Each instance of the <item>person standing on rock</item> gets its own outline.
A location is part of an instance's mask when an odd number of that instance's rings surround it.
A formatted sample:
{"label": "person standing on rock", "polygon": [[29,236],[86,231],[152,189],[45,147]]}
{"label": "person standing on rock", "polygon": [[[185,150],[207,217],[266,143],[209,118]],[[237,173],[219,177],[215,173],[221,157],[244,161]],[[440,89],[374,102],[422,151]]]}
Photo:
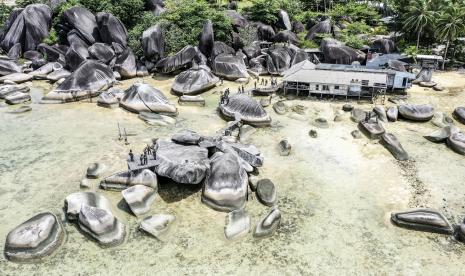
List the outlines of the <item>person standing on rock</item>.
{"label": "person standing on rock", "polygon": [[130,149],[129,155],[131,163],[132,162],[134,162],[134,155],[132,151],[132,149]]}
{"label": "person standing on rock", "polygon": [[143,163],[144,159],[142,153],[140,156],[140,165],[145,165]]}

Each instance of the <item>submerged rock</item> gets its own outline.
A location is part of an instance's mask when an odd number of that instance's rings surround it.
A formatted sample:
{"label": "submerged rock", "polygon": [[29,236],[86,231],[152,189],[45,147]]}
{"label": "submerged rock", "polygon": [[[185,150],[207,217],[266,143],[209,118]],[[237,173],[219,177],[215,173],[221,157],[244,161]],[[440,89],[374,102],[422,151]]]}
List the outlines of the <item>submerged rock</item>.
{"label": "submerged rock", "polygon": [[32,111],[32,108],[29,106],[22,106],[18,108],[7,112],[7,113],[14,114],[21,114]]}
{"label": "submerged rock", "polygon": [[64,232],[61,224],[55,215],[49,212],[45,212],[43,213],[39,213],[18,226],[8,233],[7,237],[6,237],[4,253],[6,258],[11,261],[20,262],[28,262],[40,259],[53,253],[62,243],[64,236]]}
{"label": "submerged rock", "polygon": [[381,143],[397,160],[401,161],[405,161],[409,159],[408,153],[404,150],[402,146],[398,140],[393,134],[389,133],[383,133],[385,134],[381,135],[381,140],[380,138]]}
{"label": "submerged rock", "polygon": [[97,61],[91,60],[87,60],[63,82],[56,89],[44,96],[43,100],[57,100],[65,102],[86,98],[98,95],[101,91],[106,90],[112,86],[116,81],[110,68],[106,65]]}
{"label": "submerged rock", "polygon": [[273,234],[279,225],[281,220],[281,213],[277,207],[273,207],[269,212],[266,216],[265,216],[258,222],[253,235],[256,238],[262,238],[270,236]]}
{"label": "submerged rock", "polygon": [[122,191],[122,195],[124,199],[130,208],[133,213],[137,216],[142,215],[150,211],[151,205],[155,199],[156,195],[156,190],[150,187],[143,185],[134,185],[129,188]]}
{"label": "submerged rock", "polygon": [[279,152],[281,156],[286,156],[290,155],[292,147],[291,146],[291,145],[287,139],[285,139],[281,141],[280,142],[278,146],[279,146]]}
{"label": "submerged rock", "polygon": [[454,132],[456,133],[452,133],[447,140],[447,144],[451,149],[457,153],[464,155],[465,155],[465,134],[461,132]]}
{"label": "submerged rock", "polygon": [[257,184],[256,193],[258,198],[261,203],[267,206],[274,206],[277,200],[277,193],[275,187],[275,186],[271,180],[267,179],[262,179],[257,182]]}
{"label": "submerged rock", "polygon": [[397,213],[391,213],[391,221],[397,226],[405,228],[414,230],[430,232],[444,234],[453,234],[454,230],[452,226],[449,222],[443,215],[436,211],[428,209],[418,209],[410,211]]}
{"label": "submerged rock", "polygon": [[243,208],[246,202],[248,182],[248,178],[247,173],[241,164],[239,158],[236,154],[229,152],[226,153],[218,152],[211,157],[211,168],[207,175],[202,195],[202,202],[213,209],[226,212]]}
{"label": "submerged rock", "polygon": [[251,225],[251,221],[250,217],[244,208],[232,211],[227,214],[226,219],[224,230],[225,236],[227,239],[232,240],[236,239],[248,234],[250,230]]}
{"label": "submerged rock", "polygon": [[399,113],[403,118],[414,121],[428,121],[432,119],[434,115],[434,109],[431,105],[427,104],[417,105],[407,104],[403,104],[398,107]]}
{"label": "submerged rock", "polygon": [[182,145],[161,139],[158,139],[156,145],[156,157],[160,164],[155,168],[158,175],[170,178],[176,182],[186,184],[199,184],[205,177],[209,168],[208,150],[195,145]]}
{"label": "submerged rock", "polygon": [[77,219],[80,211],[83,206],[86,205],[101,208],[99,209],[104,209],[111,213],[111,204],[109,200],[103,195],[92,192],[77,192],[67,196],[65,199],[65,211],[69,220],[72,221]]}
{"label": "submerged rock", "polygon": [[220,104],[220,110],[222,115],[228,120],[235,120],[238,118],[247,124],[257,127],[270,125],[271,119],[259,102],[245,94],[236,94],[229,97],[229,99],[226,103]]}
{"label": "submerged rock", "polygon": [[138,116],[141,120],[145,121],[147,124],[157,126],[163,126],[172,125],[176,123],[176,119],[172,117],[149,112],[140,112]]}
{"label": "submerged rock", "polygon": [[175,220],[175,216],[168,214],[156,214],[158,215],[153,215],[146,218],[142,221],[139,228],[153,236],[158,239],[163,241],[168,233],[172,225]]}
{"label": "submerged rock", "polygon": [[101,245],[106,247],[119,245],[123,242],[126,234],[125,226],[110,212],[108,210],[90,206],[88,205],[83,205],[79,212],[78,225],[80,229],[91,237],[95,240]]}
{"label": "submerged rock", "polygon": [[124,108],[132,112],[138,113],[143,112],[152,112],[161,114],[172,115],[176,115],[177,111],[176,107],[170,103],[164,94],[159,90],[153,87],[148,84],[142,83],[134,83],[130,88],[125,91],[125,94],[121,101],[120,105]]}
{"label": "submerged rock", "polygon": [[179,95],[193,95],[201,93],[214,87],[219,82],[219,78],[213,75],[208,67],[204,66],[200,66],[184,71],[175,77],[172,88],[173,92]]}
{"label": "submerged rock", "polygon": [[102,180],[100,184],[100,188],[107,190],[123,190],[129,187],[137,185],[144,185],[158,191],[158,182],[157,175],[153,172],[147,169],[145,169],[138,173],[129,171],[125,172],[121,172],[110,176]]}
{"label": "submerged rock", "polygon": [[106,169],[106,167],[104,164],[98,163],[93,163],[87,168],[86,177],[94,179],[99,178]]}

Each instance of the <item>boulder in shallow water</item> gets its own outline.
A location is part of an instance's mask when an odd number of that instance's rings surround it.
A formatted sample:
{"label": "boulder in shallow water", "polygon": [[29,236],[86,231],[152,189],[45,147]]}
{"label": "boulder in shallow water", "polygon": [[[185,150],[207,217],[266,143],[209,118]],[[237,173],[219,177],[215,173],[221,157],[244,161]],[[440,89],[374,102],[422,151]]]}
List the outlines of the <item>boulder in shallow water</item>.
{"label": "boulder in shallow water", "polygon": [[410,104],[403,104],[398,107],[399,113],[404,119],[406,119],[414,121],[428,121],[432,119],[434,115],[434,109],[431,105],[427,104],[416,105]]}
{"label": "boulder in shallow water", "polygon": [[431,121],[432,124],[436,126],[441,128],[455,124],[454,123],[452,118],[451,118],[446,114],[442,112],[435,112],[432,120]]}
{"label": "boulder in shallow water", "polygon": [[22,106],[18,108],[7,112],[7,113],[12,114],[21,114],[26,113],[32,111],[32,108],[30,106],[26,105],[27,106]]}
{"label": "boulder in shallow water", "polygon": [[253,235],[256,238],[262,238],[270,236],[273,234],[279,225],[281,220],[281,213],[277,207],[275,207],[270,210],[266,216],[265,216],[258,222]]}
{"label": "boulder in shallow water", "polygon": [[106,91],[100,94],[98,99],[97,101],[97,105],[103,107],[110,108],[114,108],[119,106],[119,100],[117,97],[117,96],[110,92]]}
{"label": "boulder in shallow water", "polygon": [[100,184],[100,188],[107,190],[123,190],[127,188],[131,187],[135,185],[144,185],[158,191],[158,180],[156,174],[150,170],[145,169],[139,172],[132,172],[130,171],[117,173],[113,175],[109,176],[102,180]]}
{"label": "boulder in shallow water", "polygon": [[153,215],[146,218],[142,221],[139,227],[142,230],[148,233],[153,236],[159,240],[165,240],[166,236],[168,233],[172,225],[175,220],[175,216],[168,214],[156,214],[158,215]]}
{"label": "boulder in shallow water", "polygon": [[87,168],[86,175],[89,178],[95,179],[98,178],[105,172],[106,168],[106,167],[104,164],[100,163],[93,163]]}
{"label": "boulder in shallow water", "polygon": [[244,78],[246,79],[250,78],[243,58],[238,55],[232,55],[222,54],[214,58],[212,62],[212,70],[214,74],[225,79],[234,81],[235,80]]}
{"label": "boulder in shallow water", "polygon": [[460,123],[465,124],[465,107],[457,107],[456,109],[455,107],[453,114],[454,116]]}
{"label": "boulder in shallow water", "polygon": [[39,213],[18,226],[8,233],[5,243],[5,256],[8,260],[18,262],[28,262],[40,259],[53,253],[62,243],[64,236],[64,232],[61,224],[55,215],[49,212],[45,212],[43,213]]}
{"label": "boulder in shallow water", "polygon": [[444,234],[453,234],[454,230],[450,223],[443,215],[436,211],[428,209],[416,209],[414,210],[391,214],[391,221],[397,226],[405,228],[414,230],[430,232]]}
{"label": "boulder in shallow water", "polygon": [[381,121],[386,123],[388,120],[385,108],[382,106],[378,105],[376,106],[375,106],[373,110],[378,117]]}
{"label": "boulder in shallow water", "polygon": [[56,100],[65,102],[87,98],[90,96],[96,96],[102,91],[106,90],[112,86],[116,81],[110,68],[106,65],[97,61],[91,60],[87,60],[79,66],[80,67],[64,80],[56,89],[44,96],[43,100]]}
{"label": "boulder in shallow water", "polygon": [[121,100],[120,105],[124,108],[132,112],[138,113],[143,112],[152,112],[160,114],[171,115],[176,115],[177,111],[176,107],[170,103],[164,94],[159,90],[153,87],[148,84],[142,83],[134,83],[130,88],[125,91],[125,95]]}
{"label": "boulder in shallow water", "polygon": [[451,149],[457,153],[464,155],[465,155],[465,134],[461,132],[454,132],[456,133],[452,133],[447,140],[447,144]]}
{"label": "boulder in shallow water", "polygon": [[285,139],[280,141],[278,146],[279,148],[279,152],[281,156],[289,156],[291,152],[292,147],[291,146],[291,145],[287,139]]}
{"label": "boulder in shallow water", "polygon": [[271,125],[271,119],[264,109],[258,101],[245,94],[236,94],[231,96],[230,96],[227,102],[220,105],[220,111],[223,116],[228,120],[234,120],[239,119],[245,123],[256,127],[267,126]]}
{"label": "boulder in shallow water", "polygon": [[137,216],[142,215],[150,211],[151,206],[154,201],[156,196],[156,192],[153,188],[142,185],[135,185],[122,191],[122,195],[124,199],[130,208],[133,213]]}
{"label": "boulder in shallow water", "polygon": [[101,245],[106,247],[115,246],[121,244],[124,240],[126,234],[125,225],[120,222],[112,213],[105,209],[94,207],[87,205],[83,205],[79,213],[78,221],[78,225],[80,229],[91,237]]}
{"label": "boulder in shallow water", "polygon": [[357,108],[354,108],[351,112],[351,120],[354,122],[358,123],[366,119],[367,117],[367,112]]}
{"label": "boulder in shallow water", "polygon": [[201,93],[214,87],[219,82],[219,78],[212,74],[209,68],[205,66],[198,66],[182,72],[178,74],[174,80],[172,87],[172,91],[176,94],[181,95],[193,95]]}
{"label": "boulder in shallow water", "polygon": [[451,126],[447,126],[435,131],[432,133],[428,135],[426,135],[423,137],[432,142],[437,143],[445,142],[452,134],[460,131],[458,128],[452,125]]}
{"label": "boulder in shallow water", "polygon": [[179,105],[188,106],[205,106],[206,103],[204,98],[201,96],[198,95],[194,96],[184,95],[179,97],[178,102]]}
{"label": "boulder in shallow water", "polygon": [[385,130],[383,126],[375,120],[371,119],[367,121],[363,121],[359,122],[359,126],[360,130],[366,134],[370,139],[378,139],[381,135],[385,133]]}
{"label": "boulder in shallow water", "polygon": [[398,108],[395,106],[391,107],[389,107],[386,112],[386,115],[389,121],[393,122],[397,121],[398,117]]}
{"label": "boulder in shallow water", "polygon": [[247,173],[243,167],[237,155],[231,152],[224,153],[218,152],[211,157],[211,168],[207,175],[202,195],[202,202],[213,209],[220,211],[227,212],[234,210],[243,208],[245,206],[248,186],[248,178]]}
{"label": "boulder in shallow water", "polygon": [[10,94],[5,97],[5,101],[7,104],[14,105],[23,103],[27,102],[31,100],[31,96],[28,94],[21,92],[17,91]]}
{"label": "boulder in shallow water", "polygon": [[383,133],[385,134],[381,135],[381,140],[380,138],[381,143],[397,160],[401,161],[405,161],[409,159],[408,153],[404,150],[397,137],[390,133]]}
{"label": "boulder in shallow water", "polygon": [[271,180],[267,179],[262,179],[257,182],[256,193],[258,198],[261,203],[265,205],[270,207],[275,205],[277,200],[277,193],[275,187],[275,186]]}
{"label": "boulder in shallow water", "polygon": [[237,209],[239,210],[234,210],[230,212],[226,215],[225,227],[224,228],[225,237],[230,240],[233,240],[244,236],[248,234],[250,230],[251,226],[251,220],[248,214],[245,209]]}
{"label": "boulder in shallow water", "polygon": [[189,184],[199,184],[204,178],[210,166],[210,163],[208,157],[208,150],[195,145],[182,145],[161,139],[156,141],[156,158],[159,164],[156,168],[156,173],[161,176],[167,177],[178,183]]}
{"label": "boulder in shallow water", "polygon": [[65,211],[69,220],[72,221],[77,219],[82,206],[87,205],[97,207],[106,210],[111,213],[111,204],[109,200],[103,195],[92,192],[77,192],[67,196],[65,199]]}

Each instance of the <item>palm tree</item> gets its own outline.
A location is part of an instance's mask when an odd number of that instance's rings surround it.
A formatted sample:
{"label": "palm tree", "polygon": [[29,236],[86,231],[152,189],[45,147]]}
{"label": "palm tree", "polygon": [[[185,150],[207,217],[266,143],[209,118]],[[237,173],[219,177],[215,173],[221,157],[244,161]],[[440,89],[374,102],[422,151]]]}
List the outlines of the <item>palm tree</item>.
{"label": "palm tree", "polygon": [[432,5],[431,0],[412,0],[409,5],[409,9],[408,9],[404,23],[404,28],[417,32],[417,38],[416,49],[418,50],[419,46],[420,38],[425,28],[429,25],[433,25],[435,20],[436,12],[432,9]]}
{"label": "palm tree", "polygon": [[437,22],[436,29],[436,33],[438,38],[446,42],[446,45],[444,53],[444,60],[442,65],[442,69],[444,70],[445,64],[450,43],[457,39],[461,35],[465,34],[465,24],[464,20],[465,16],[465,9],[462,5],[458,4],[452,4],[447,6],[440,15]]}

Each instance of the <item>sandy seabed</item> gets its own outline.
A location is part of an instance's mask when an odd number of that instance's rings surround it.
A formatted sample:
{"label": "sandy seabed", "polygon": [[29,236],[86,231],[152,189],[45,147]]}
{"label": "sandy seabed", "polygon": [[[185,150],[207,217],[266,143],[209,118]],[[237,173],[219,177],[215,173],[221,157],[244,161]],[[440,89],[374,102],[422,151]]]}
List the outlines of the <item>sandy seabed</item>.
{"label": "sandy seabed", "polygon": [[[422,137],[438,128],[430,123],[414,123],[403,121],[386,124],[385,129],[397,136],[413,161],[399,163],[377,142],[365,138],[354,140],[350,133],[357,128],[347,112],[339,123],[332,120],[345,101],[318,101],[300,98],[287,103],[307,107],[305,116],[277,115],[269,105],[266,109],[273,119],[272,127],[258,130],[249,140],[262,151],[266,161],[260,171],[261,176],[272,179],[278,189],[278,204],[283,216],[280,228],[271,238],[256,240],[250,235],[237,241],[228,241],[224,236],[225,213],[216,212],[201,203],[201,187],[162,184],[150,214],[171,213],[178,218],[167,241],[161,242],[136,230],[140,220],[121,209],[121,193],[98,190],[98,181],[92,182],[92,190],[105,194],[114,204],[114,213],[129,227],[126,243],[113,248],[103,249],[80,233],[74,225],[65,223],[66,241],[54,255],[34,264],[15,264],[0,256],[0,275],[129,275],[168,274],[295,275],[299,274],[336,275],[465,275],[465,245],[447,236],[406,230],[392,226],[389,220],[390,213],[416,207],[427,207],[439,210],[453,223],[459,223],[465,216],[465,157],[455,153],[442,144],[431,143]],[[178,124],[167,127],[150,126],[123,109],[105,109],[87,101],[58,105],[42,105],[37,103],[42,94],[51,90],[52,86],[44,82],[34,82],[32,112],[16,115],[7,113],[12,107],[0,107],[0,248],[4,247],[5,237],[10,230],[36,213],[49,210],[60,215],[63,220],[63,202],[66,195],[80,190],[79,182],[91,162],[102,162],[108,166],[108,174],[126,169],[125,159],[129,149],[139,151],[154,138],[168,137],[178,130],[189,129],[208,135],[212,135],[226,124],[216,113],[219,91],[229,87],[236,92],[238,84],[228,82],[203,94],[207,103],[205,108],[178,106],[176,97],[169,93],[173,78],[150,77],[143,80],[162,90],[179,109]],[[434,80],[446,87],[447,91],[439,92],[415,86],[409,90],[409,103],[431,103],[436,109],[450,115],[454,108],[465,104],[465,75],[453,72],[435,74]],[[268,210],[253,197],[246,205],[254,225]],[[286,157],[278,155],[277,144],[286,137],[292,145],[292,154]],[[136,135],[129,137],[130,146],[118,140],[117,123]],[[321,129],[312,124],[317,117],[329,119],[329,128]],[[355,106],[367,110],[375,105],[368,102],[359,103],[352,101]],[[312,129],[317,129],[318,138],[311,138],[307,133]],[[128,80],[119,85],[126,88],[136,80]],[[465,132],[465,126],[455,123]]]}

